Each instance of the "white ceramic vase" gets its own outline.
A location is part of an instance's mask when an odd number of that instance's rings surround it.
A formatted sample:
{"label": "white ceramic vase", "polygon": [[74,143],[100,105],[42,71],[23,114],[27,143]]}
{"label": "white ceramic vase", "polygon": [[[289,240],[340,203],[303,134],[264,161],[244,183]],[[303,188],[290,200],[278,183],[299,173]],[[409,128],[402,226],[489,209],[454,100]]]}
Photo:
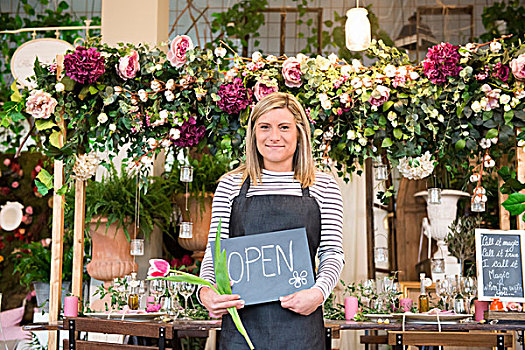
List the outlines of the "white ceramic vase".
{"label": "white ceramic vase", "polygon": [[454,275],[461,274],[461,267],[456,258],[450,255],[447,245],[444,240],[450,231],[449,227],[456,218],[457,206],[458,200],[462,197],[470,197],[468,193],[456,190],[441,190],[441,204],[429,204],[427,200],[428,192],[426,191],[417,192],[414,196],[419,197],[423,197],[427,202],[427,217],[423,221],[423,230],[427,236],[434,238],[437,242],[438,248],[437,252],[433,255],[432,259],[444,259],[445,267],[445,273],[431,274],[434,281],[447,275]]}

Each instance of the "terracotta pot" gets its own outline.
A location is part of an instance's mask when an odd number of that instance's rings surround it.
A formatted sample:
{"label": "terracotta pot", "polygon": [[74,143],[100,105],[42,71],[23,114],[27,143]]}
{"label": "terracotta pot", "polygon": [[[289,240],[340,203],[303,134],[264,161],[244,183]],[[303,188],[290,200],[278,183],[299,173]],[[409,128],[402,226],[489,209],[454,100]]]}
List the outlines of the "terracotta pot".
{"label": "terracotta pot", "polygon": [[[130,244],[121,225],[117,232],[117,223],[112,223],[106,231],[107,218],[102,217],[97,229],[97,219],[93,219],[89,225],[92,242],[92,260],[87,266],[87,271],[90,276],[98,280],[105,281],[111,281],[117,277],[122,277],[129,274],[133,271],[137,271],[137,265],[134,261],[130,253]],[[133,232],[132,225],[128,225],[128,233],[133,237]]]}
{"label": "terracotta pot", "polygon": [[186,194],[177,194],[175,197],[175,201],[180,209],[182,214],[182,221],[191,221],[193,224],[193,238],[178,238],[178,242],[184,249],[193,251],[192,258],[202,261],[208,240],[208,236],[211,220],[211,211],[213,196],[211,193],[205,193],[204,198],[188,197],[187,206],[188,210],[186,210]]}

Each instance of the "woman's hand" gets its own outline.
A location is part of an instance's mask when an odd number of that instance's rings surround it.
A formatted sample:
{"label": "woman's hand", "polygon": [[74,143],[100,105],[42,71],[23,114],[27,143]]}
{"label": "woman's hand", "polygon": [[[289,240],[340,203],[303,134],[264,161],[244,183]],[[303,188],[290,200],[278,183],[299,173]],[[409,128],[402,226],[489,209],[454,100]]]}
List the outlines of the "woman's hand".
{"label": "woman's hand", "polygon": [[202,303],[210,313],[210,316],[214,317],[218,317],[223,315],[227,313],[227,308],[234,307],[240,309],[244,307],[244,301],[240,300],[240,296],[236,294],[226,294],[222,295],[218,294],[209,287],[203,287],[200,291],[200,299]]}
{"label": "woman's hand", "polygon": [[309,315],[315,311],[324,301],[324,297],[321,291],[317,288],[311,288],[309,289],[303,290],[280,298],[281,306],[302,315]]}

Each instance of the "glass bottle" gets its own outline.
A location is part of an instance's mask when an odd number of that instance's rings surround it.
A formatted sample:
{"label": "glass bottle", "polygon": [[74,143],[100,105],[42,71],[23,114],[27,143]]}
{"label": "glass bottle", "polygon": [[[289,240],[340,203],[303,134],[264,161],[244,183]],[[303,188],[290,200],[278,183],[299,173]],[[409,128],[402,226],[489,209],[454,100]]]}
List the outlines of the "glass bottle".
{"label": "glass bottle", "polygon": [[466,314],[465,302],[465,298],[463,296],[461,292],[461,282],[459,276],[460,275],[456,275],[456,293],[454,297],[454,310],[456,314]]}
{"label": "glass bottle", "polygon": [[132,310],[138,310],[139,306],[139,300],[138,289],[139,283],[136,278],[137,274],[132,272],[131,276],[130,285],[130,292],[128,296],[128,307]]}
{"label": "glass bottle", "polygon": [[429,310],[429,298],[426,292],[425,287],[425,275],[424,273],[420,273],[420,279],[421,293],[419,297],[419,312],[421,313],[430,311]]}

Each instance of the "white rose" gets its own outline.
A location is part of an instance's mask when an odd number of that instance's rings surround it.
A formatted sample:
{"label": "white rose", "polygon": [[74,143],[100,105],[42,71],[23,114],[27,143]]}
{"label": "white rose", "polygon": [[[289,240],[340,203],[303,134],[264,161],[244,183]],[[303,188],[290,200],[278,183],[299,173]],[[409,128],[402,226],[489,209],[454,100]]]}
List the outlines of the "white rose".
{"label": "white rose", "polygon": [[252,61],[255,62],[256,62],[262,59],[262,55],[259,51],[255,51],[252,55]]}
{"label": "white rose", "polygon": [[177,139],[180,137],[180,130],[175,128],[171,128],[173,129],[170,129],[169,136],[172,140],[176,140]]}
{"label": "white rose", "polygon": [[501,48],[502,46],[500,42],[494,41],[495,42],[491,42],[490,47],[490,51],[494,52],[498,52]]}
{"label": "white rose", "polygon": [[112,132],[116,131],[116,125],[114,124],[110,124],[109,126],[109,130]]}
{"label": "white rose", "polygon": [[328,100],[328,98],[327,94],[323,93],[322,93],[318,95],[318,99],[319,99],[321,103],[327,100]]}
{"label": "white rose", "polygon": [[108,117],[106,113],[103,112],[99,114],[97,118],[98,122],[102,124],[106,122],[108,119]]}
{"label": "white rose", "polygon": [[357,71],[363,67],[362,63],[358,60],[357,59],[353,59],[352,61],[352,65],[355,70]]}
{"label": "white rose", "polygon": [[384,67],[384,73],[386,76],[387,77],[391,78],[395,76],[396,72],[396,67],[394,65],[390,64],[388,64],[388,65]]}
{"label": "white rose", "polygon": [[511,101],[511,97],[509,95],[505,94],[504,94],[500,96],[500,100],[499,98],[501,104],[506,104],[510,102]]}
{"label": "white rose", "polygon": [[335,54],[333,53],[329,55],[328,58],[330,62],[330,63],[335,64],[336,64],[338,60],[338,56]]}
{"label": "white rose", "polygon": [[57,92],[61,92],[64,91],[65,87],[63,83],[59,82],[60,83],[55,84],[55,89]]}
{"label": "white rose", "polygon": [[214,51],[214,53],[217,57],[222,58],[226,55],[227,52],[225,48],[223,47],[217,47]]}

